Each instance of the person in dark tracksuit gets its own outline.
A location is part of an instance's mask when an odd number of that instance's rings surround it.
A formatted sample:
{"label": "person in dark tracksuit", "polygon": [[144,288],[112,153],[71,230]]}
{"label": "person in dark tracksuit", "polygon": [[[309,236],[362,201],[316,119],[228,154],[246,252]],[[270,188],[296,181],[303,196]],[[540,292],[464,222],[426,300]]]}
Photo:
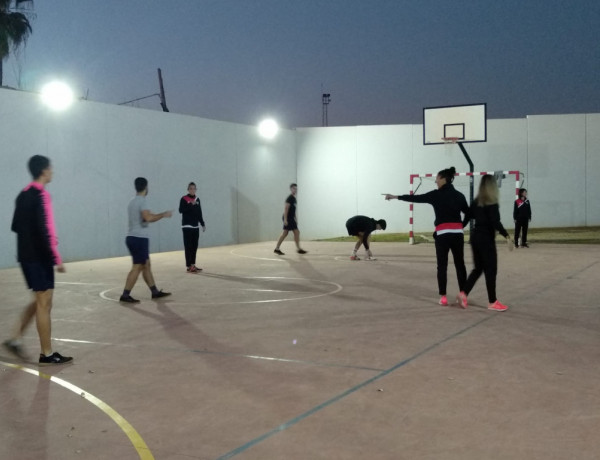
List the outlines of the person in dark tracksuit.
{"label": "person in dark tracksuit", "polygon": [[359,237],[351,256],[351,260],[360,260],[356,253],[362,244],[365,248],[366,254],[366,260],[375,260],[370,249],[370,237],[372,232],[376,230],[385,230],[387,225],[384,219],[376,220],[366,216],[358,215],[347,220],[346,227],[349,235]]}
{"label": "person in dark tracksuit", "polygon": [[452,167],[439,172],[436,177],[437,189],[421,195],[397,195],[385,194],[385,200],[396,199],[416,203],[428,203],[433,206],[435,214],[435,230],[434,234],[437,260],[437,276],[440,299],[439,304],[447,307],[448,303],[446,294],[447,278],[448,252],[452,252],[460,292],[463,290],[466,279],[466,269],[464,261],[464,237],[461,213],[466,214],[468,210],[468,205],[464,195],[456,190],[452,184],[456,172],[456,168]]}
{"label": "person in dark tracksuit", "polygon": [[73,358],[64,356],[52,350],[51,329],[51,313],[53,302],[53,294],[55,285],[54,270],[61,273],[66,272],[58,248],[58,242],[51,198],[45,186],[52,181],[53,173],[52,165],[46,156],[35,155],[29,159],[28,167],[33,179],[21,192],[16,200],[11,230],[17,234],[17,256],[27,285],[33,292],[33,298],[22,314],[12,337],[3,343],[4,347],[22,360],[27,360],[28,358],[22,347],[22,338],[29,325],[35,320],[41,348],[39,366],[62,364],[72,362]]}
{"label": "person in dark tracksuit", "polygon": [[[520,248],[529,248],[527,241],[528,226],[532,216],[530,203],[527,197],[527,190],[523,188],[519,188],[519,197],[514,204],[513,217],[515,225],[514,243],[515,247],[519,247],[518,243],[520,242]],[[522,231],[521,238],[519,241],[519,236]]]}
{"label": "person in dark tracksuit", "polygon": [[497,255],[495,237],[497,230],[507,241],[512,250],[512,242],[500,220],[498,200],[499,193],[496,179],[491,175],[484,175],[481,180],[478,195],[471,205],[464,221],[465,226],[470,219],[474,219],[475,223],[471,240],[471,244],[475,266],[468,277],[463,290],[457,295],[457,301],[463,308],[467,308],[467,297],[483,272],[485,278],[489,302],[488,309],[496,311],[504,311],[509,309],[496,298]]}
{"label": "person in dark tracksuit", "polygon": [[186,266],[189,273],[195,273],[203,269],[196,267],[196,256],[198,247],[199,233],[199,226],[201,226],[203,233],[206,229],[203,218],[200,200],[196,195],[196,185],[193,181],[188,186],[188,194],[180,198],[179,211],[182,215],[182,226]]}

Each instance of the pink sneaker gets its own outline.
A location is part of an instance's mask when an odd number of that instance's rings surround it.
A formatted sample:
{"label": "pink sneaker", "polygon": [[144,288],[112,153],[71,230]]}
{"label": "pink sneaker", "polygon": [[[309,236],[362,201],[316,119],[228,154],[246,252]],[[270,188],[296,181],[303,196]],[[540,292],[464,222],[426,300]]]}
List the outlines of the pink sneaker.
{"label": "pink sneaker", "polygon": [[353,256],[350,256],[350,260],[359,260],[361,259],[357,256],[355,255],[351,255]]}
{"label": "pink sneaker", "polygon": [[502,312],[507,310],[508,308],[509,307],[505,305],[496,300],[494,303],[490,304],[489,303],[488,309],[491,310]]}
{"label": "pink sneaker", "polygon": [[446,296],[444,295],[440,297],[439,304],[443,306],[448,306],[448,301]]}
{"label": "pink sneaker", "polygon": [[461,307],[465,309],[468,307],[468,303],[467,296],[464,291],[461,291],[457,296],[456,298],[457,302]]}

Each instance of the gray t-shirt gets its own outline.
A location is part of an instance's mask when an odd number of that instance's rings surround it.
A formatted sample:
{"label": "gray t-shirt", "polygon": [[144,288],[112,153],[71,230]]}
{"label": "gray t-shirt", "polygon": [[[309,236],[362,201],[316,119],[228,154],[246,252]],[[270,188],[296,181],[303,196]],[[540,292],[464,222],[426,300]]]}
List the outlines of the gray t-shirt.
{"label": "gray t-shirt", "polygon": [[146,196],[136,195],[136,197],[131,200],[128,206],[128,232],[127,236],[130,236],[144,238],[149,238],[149,230],[148,226],[150,224],[142,219],[142,210],[148,210],[146,203]]}

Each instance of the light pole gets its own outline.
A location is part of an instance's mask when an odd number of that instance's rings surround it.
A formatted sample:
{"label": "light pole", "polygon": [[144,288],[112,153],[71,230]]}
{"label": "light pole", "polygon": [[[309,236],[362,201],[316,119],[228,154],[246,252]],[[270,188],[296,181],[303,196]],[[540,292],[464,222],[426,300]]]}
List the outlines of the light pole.
{"label": "light pole", "polygon": [[328,107],[329,102],[330,104],[331,98],[329,93],[323,93],[322,96],[322,126],[326,127],[327,125],[328,127],[328,112],[327,114]]}

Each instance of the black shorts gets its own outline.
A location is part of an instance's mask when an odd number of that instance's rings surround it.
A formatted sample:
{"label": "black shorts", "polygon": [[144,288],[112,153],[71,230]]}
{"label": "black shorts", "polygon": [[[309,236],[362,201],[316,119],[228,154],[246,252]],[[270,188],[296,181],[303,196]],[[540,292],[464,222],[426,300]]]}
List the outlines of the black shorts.
{"label": "black shorts", "polygon": [[126,245],[131,255],[133,260],[133,264],[145,264],[149,259],[149,238],[143,238],[130,236],[126,236]]}
{"label": "black shorts", "polygon": [[359,230],[355,228],[350,221],[348,221],[346,222],[346,226],[348,233],[348,235],[353,236],[359,236]]}
{"label": "black shorts", "polygon": [[298,228],[297,223],[295,219],[291,220],[288,220],[288,225],[283,225],[283,230],[291,231],[299,229]]}
{"label": "black shorts", "polygon": [[52,263],[32,262],[21,262],[21,268],[25,278],[28,288],[36,292],[45,291],[50,289],[54,289],[54,267]]}

